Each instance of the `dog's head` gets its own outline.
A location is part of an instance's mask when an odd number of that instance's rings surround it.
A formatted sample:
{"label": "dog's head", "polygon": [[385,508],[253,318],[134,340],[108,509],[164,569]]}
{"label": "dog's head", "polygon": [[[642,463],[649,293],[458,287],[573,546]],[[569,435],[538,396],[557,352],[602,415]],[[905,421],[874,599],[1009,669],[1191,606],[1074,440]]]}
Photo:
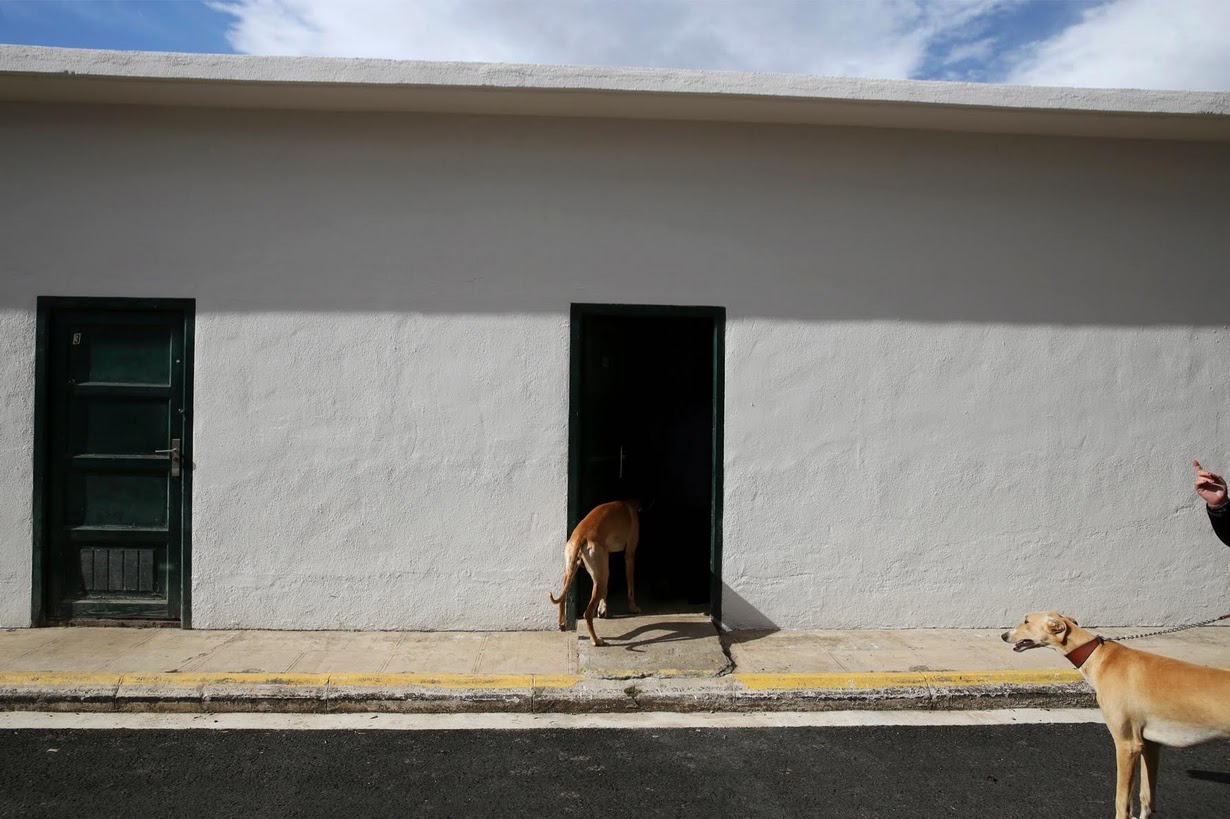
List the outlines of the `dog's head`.
{"label": "dog's head", "polygon": [[1053,611],[1042,611],[1026,615],[1021,623],[1001,635],[1002,640],[1013,644],[1013,650],[1019,652],[1043,646],[1061,649],[1066,642],[1069,632],[1078,625],[1076,620]]}

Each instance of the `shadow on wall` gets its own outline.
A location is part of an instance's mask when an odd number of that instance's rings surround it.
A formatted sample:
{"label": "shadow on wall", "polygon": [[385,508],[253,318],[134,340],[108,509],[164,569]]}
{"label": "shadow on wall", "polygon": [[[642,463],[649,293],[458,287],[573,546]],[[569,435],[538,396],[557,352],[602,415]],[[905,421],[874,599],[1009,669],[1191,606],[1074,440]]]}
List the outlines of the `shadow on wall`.
{"label": "shadow on wall", "polygon": [[[1224,308],[1204,294],[1220,290],[1225,263],[1218,253],[1228,212],[1220,180],[1230,177],[1230,152],[1225,145],[710,123],[651,123],[498,117],[18,106],[9,106],[0,160],[6,187],[0,218],[11,237],[0,274],[0,304],[31,307],[34,294],[197,297],[212,311],[355,311],[522,314],[567,312],[569,302],[722,304],[735,316],[812,320],[896,320],[1028,323],[1224,325]],[[47,180],[73,179],[71,196]]]}
{"label": "shadow on wall", "polygon": [[733,632],[732,642],[749,642],[772,632],[780,630],[778,626],[736,592],[723,581],[721,590],[722,598],[722,613],[723,627],[728,628]]}

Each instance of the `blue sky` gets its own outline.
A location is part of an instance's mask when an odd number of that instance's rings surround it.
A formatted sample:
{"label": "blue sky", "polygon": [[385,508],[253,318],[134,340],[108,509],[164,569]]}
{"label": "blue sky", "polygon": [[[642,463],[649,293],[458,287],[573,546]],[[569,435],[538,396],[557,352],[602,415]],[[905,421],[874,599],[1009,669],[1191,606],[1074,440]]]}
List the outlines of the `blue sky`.
{"label": "blue sky", "polygon": [[226,37],[231,18],[201,2],[188,1],[130,2],[102,0],[75,0],[71,3],[52,0],[0,0],[0,43],[128,50],[148,50],[216,53],[234,52]]}
{"label": "blue sky", "polygon": [[1230,0],[204,0],[0,0],[1,43],[115,49],[665,67],[1074,86],[1230,90]]}

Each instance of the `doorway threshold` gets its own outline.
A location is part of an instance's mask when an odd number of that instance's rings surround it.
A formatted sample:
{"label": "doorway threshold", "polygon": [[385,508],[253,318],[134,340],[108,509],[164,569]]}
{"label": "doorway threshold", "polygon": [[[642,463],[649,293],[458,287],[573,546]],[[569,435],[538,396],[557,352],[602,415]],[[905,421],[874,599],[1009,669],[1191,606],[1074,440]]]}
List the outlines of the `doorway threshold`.
{"label": "doorway threshold", "polygon": [[717,677],[731,671],[731,661],[723,650],[718,631],[706,613],[654,613],[595,620],[595,629],[607,645],[595,648],[590,641],[583,619],[579,619],[577,631],[579,668],[584,677],[596,679],[636,679],[650,677]]}

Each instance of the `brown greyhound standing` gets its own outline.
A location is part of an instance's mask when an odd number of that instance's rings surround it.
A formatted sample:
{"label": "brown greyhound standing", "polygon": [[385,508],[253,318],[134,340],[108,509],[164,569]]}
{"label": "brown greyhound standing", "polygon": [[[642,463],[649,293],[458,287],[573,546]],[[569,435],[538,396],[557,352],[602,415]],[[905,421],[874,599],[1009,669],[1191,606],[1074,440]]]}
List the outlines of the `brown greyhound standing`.
{"label": "brown greyhound standing", "polygon": [[565,546],[565,571],[563,588],[558,597],[549,595],[551,602],[558,605],[558,623],[561,631],[566,629],[565,601],[568,590],[580,565],[584,564],[593,582],[593,591],[584,615],[593,646],[606,645],[596,634],[593,623],[595,613],[604,619],[607,615],[607,592],[610,554],[624,551],[625,559],[629,610],[634,614],[640,611],[636,604],[634,579],[635,555],[639,537],[639,503],[635,501],[616,501],[598,505],[577,525]]}

